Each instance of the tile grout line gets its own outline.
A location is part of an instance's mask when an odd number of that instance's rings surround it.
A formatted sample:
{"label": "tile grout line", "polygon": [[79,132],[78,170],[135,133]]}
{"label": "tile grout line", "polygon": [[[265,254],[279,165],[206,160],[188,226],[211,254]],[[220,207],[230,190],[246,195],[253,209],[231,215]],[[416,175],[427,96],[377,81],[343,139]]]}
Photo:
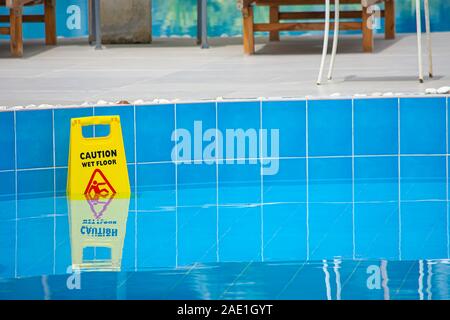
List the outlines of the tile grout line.
{"label": "tile grout line", "polygon": [[53,159],[53,210],[53,273],[56,274],[56,160],[55,139],[55,122],[54,109],[52,109],[52,147],[53,151],[52,155]]}
{"label": "tile grout line", "polygon": [[263,136],[262,132],[263,124],[263,111],[262,104],[263,106],[262,98],[260,98],[259,115],[260,121],[259,140],[259,152],[260,158],[259,156],[260,168],[260,200],[261,204],[260,209],[260,232],[261,250],[260,255],[261,253],[261,261],[264,262],[264,187],[263,162],[262,158],[263,152],[262,145],[263,147],[262,140]]}
{"label": "tile grout line", "polygon": [[215,142],[216,152],[215,150],[216,154],[215,153],[216,159],[215,165],[216,167],[216,262],[219,262],[219,229],[219,175],[219,171],[218,152],[219,148],[217,138],[219,133],[218,124],[218,103],[216,100],[215,105],[215,115],[216,137]]}
{"label": "tile grout line", "polygon": [[398,126],[397,130],[398,156],[398,209],[398,214],[399,236],[399,241],[398,245],[399,255],[399,259],[401,262],[402,258],[402,252],[401,248],[402,236],[402,232],[401,227],[402,229],[401,212],[401,103],[399,97],[397,100],[397,126]]}
{"label": "tile grout line", "polygon": [[135,273],[137,270],[137,249],[138,219],[138,201],[137,172],[137,143],[136,145],[137,138],[136,131],[137,133],[136,126],[137,128],[136,117],[136,105],[133,105],[134,130],[134,163],[135,161],[134,168],[134,188],[134,206],[136,211],[134,217],[134,221],[135,223],[134,228],[135,234],[134,239],[135,243],[134,250],[134,263]]}
{"label": "tile grout line", "polygon": [[[402,154],[364,155],[356,155],[355,153],[354,158],[379,158],[394,157],[396,158],[400,156],[401,158],[416,157],[445,157],[450,156],[450,154]],[[297,160],[306,159],[306,157],[297,156],[299,157],[278,157],[248,158],[218,159],[219,162],[226,162],[226,160],[238,161],[257,160]],[[69,166],[51,166],[47,167],[36,167],[30,168],[12,169],[0,170],[0,173],[4,173],[18,171],[16,172],[35,171],[47,170],[60,169],[67,169]],[[127,165],[152,165],[182,163],[187,163],[183,159],[178,161],[166,161],[144,162],[127,162]],[[339,155],[335,156],[308,156],[308,159],[339,159],[352,158],[352,155]],[[202,164],[202,160],[191,160],[192,164]]]}
{"label": "tile grout line", "polygon": [[[92,126],[93,132],[93,136],[95,139],[96,135],[96,126],[94,125]],[[95,115],[95,106],[92,107],[92,113],[94,117]]]}
{"label": "tile grout line", "polygon": [[352,200],[352,237],[353,255],[353,259],[355,259],[356,253],[356,244],[355,233],[356,235],[355,226],[355,160],[354,153],[355,155],[355,150],[354,145],[355,147],[354,122],[354,101],[352,98],[352,147]]}
{"label": "tile grout line", "polygon": [[18,274],[17,270],[18,254],[18,193],[18,174],[17,169],[18,165],[17,156],[17,120],[16,122],[17,114],[15,110],[13,114],[14,120],[14,149],[15,157],[14,161],[15,173],[15,219],[15,253],[15,278],[17,278]]}
{"label": "tile grout line", "polygon": [[[258,207],[262,205],[266,206],[273,205],[296,204],[306,204],[306,202],[300,202],[268,202],[263,204],[259,203],[234,203],[219,205],[219,207],[246,208]],[[442,199],[418,199],[414,200],[402,200],[401,203],[444,203],[448,200]],[[353,203],[350,201],[310,201],[309,204],[327,204],[332,205],[336,204],[349,205]],[[398,203],[398,200],[389,200],[385,201],[355,201],[355,204],[385,204]],[[161,209],[145,210],[128,210],[135,212],[166,212],[172,210],[173,212],[173,208],[162,207]],[[179,206],[179,208],[206,208],[214,206],[215,208],[215,204],[211,204],[201,205],[193,205]]]}
{"label": "tile grout line", "polygon": [[309,135],[308,130],[309,132],[308,119],[308,100],[306,100],[305,105],[305,176],[306,202],[306,256],[308,261],[309,259],[309,253],[310,249],[309,244],[309,140]]}
{"label": "tile grout line", "polygon": [[10,170],[0,171],[0,173],[5,172],[11,172],[15,171],[19,172],[36,171],[41,171],[59,169],[66,169],[69,167],[67,166],[59,166],[61,167],[55,166],[50,166],[48,167],[41,167],[27,168],[23,168],[15,170]]}
{"label": "tile grout line", "polygon": [[446,230],[447,238],[447,258],[450,258],[450,245],[449,224],[449,202],[448,204],[449,199],[448,195],[449,189],[449,172],[448,155],[449,147],[448,149],[449,144],[448,137],[449,133],[448,126],[448,98],[447,96],[446,103],[446,155],[447,153],[446,160],[446,212],[446,222],[447,226]]}
{"label": "tile grout line", "polygon": [[[178,155],[176,151],[175,154],[175,158],[176,162],[174,166],[175,172],[175,248],[176,252],[175,259],[175,266],[178,267],[178,163]],[[174,116],[174,124],[175,140],[173,148],[174,148],[178,140],[177,125],[177,105],[175,102],[173,106]]]}

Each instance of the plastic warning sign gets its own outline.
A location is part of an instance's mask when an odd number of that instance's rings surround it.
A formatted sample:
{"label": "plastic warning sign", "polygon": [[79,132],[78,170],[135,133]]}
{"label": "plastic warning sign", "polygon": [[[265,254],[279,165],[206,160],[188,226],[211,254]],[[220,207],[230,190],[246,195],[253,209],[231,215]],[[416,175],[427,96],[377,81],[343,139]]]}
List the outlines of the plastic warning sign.
{"label": "plastic warning sign", "polygon": [[[120,116],[93,116],[95,117],[73,118],[71,122],[67,193],[70,199],[79,199],[86,198],[92,201],[101,201],[114,195],[121,197],[128,197],[130,193],[130,188],[120,120]],[[83,136],[82,131],[83,126],[108,125],[110,130],[108,136],[88,138]]]}

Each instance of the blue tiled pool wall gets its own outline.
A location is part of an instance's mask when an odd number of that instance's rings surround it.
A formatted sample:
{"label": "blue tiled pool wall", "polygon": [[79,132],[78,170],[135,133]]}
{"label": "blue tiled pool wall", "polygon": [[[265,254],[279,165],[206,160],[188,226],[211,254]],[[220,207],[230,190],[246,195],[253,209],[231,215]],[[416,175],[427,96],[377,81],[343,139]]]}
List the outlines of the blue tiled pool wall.
{"label": "blue tiled pool wall", "polygon": [[[82,116],[120,114],[131,184],[134,195],[130,203],[124,254],[124,268],[181,266],[198,261],[232,261],[317,260],[337,255],[349,258],[368,257],[406,260],[423,258],[436,259],[447,258],[449,254],[448,227],[448,97],[406,97],[401,98],[364,98],[324,100],[266,100],[123,106],[101,106],[39,110],[23,110],[0,112],[1,143],[0,164],[0,194],[1,246],[4,253],[0,258],[13,261],[2,266],[15,266],[15,270],[0,270],[3,275],[40,274],[42,268],[64,273],[70,262],[67,210],[65,195],[70,118]],[[173,164],[170,153],[176,143],[170,139],[174,128],[191,129],[194,121],[202,121],[203,127],[224,130],[231,128],[279,129],[279,172],[275,175],[261,175],[261,163],[231,164]],[[48,258],[48,266],[33,263]]]}
{"label": "blue tiled pool wall", "polygon": [[[177,180],[179,189],[217,188],[224,189],[229,185],[243,184],[245,195],[233,188],[219,195],[218,204],[236,204],[286,202],[305,202],[307,185],[309,202],[348,202],[413,200],[446,200],[448,97],[407,97],[401,98],[374,98],[298,100],[258,100],[145,105],[75,107],[55,109],[0,111],[1,136],[0,171],[2,175],[1,197],[15,194],[35,196],[61,195],[65,192],[71,118],[98,115],[120,115],[132,191],[144,192],[155,188],[163,190],[174,188]],[[222,131],[224,141],[226,129],[267,129],[269,137],[266,151],[264,144],[258,146],[258,161],[250,161],[248,143],[245,150],[245,165],[228,162],[230,155],[224,153],[218,164],[219,175],[215,164],[208,163],[195,150],[194,125],[200,121],[202,133],[210,129]],[[192,133],[191,154],[192,163],[175,165],[170,154],[177,143],[172,136],[175,128],[186,129]],[[177,205],[216,204],[216,194],[207,195],[202,192],[201,202],[196,203],[193,194],[180,194],[177,203],[174,198],[154,199],[151,204],[138,206],[144,210]],[[264,158],[271,158],[270,133],[271,129],[279,129],[278,174],[261,176],[260,147],[264,148]],[[290,190],[295,183],[302,187],[295,195],[270,190],[287,185]],[[400,188],[384,188],[383,183],[397,182],[399,174],[401,178]],[[86,128],[85,134],[93,136],[93,128]],[[265,199],[261,199],[260,185],[264,188]],[[337,184],[323,184],[324,180]],[[103,133],[97,128],[97,137]],[[203,150],[209,142],[203,141]],[[355,190],[352,196],[352,180]]]}

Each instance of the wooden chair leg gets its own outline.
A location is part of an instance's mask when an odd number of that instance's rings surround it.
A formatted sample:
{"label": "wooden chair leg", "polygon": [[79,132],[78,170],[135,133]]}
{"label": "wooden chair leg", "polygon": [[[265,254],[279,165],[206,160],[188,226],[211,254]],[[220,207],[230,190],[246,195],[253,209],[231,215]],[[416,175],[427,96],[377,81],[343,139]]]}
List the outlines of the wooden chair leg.
{"label": "wooden chair leg", "polygon": [[368,12],[368,7],[362,6],[362,29],[363,47],[363,51],[366,52],[373,52],[374,45],[373,32],[371,25],[369,25],[371,21],[371,17],[369,13]]}
{"label": "wooden chair leg", "polygon": [[23,48],[22,25],[22,7],[18,7],[14,7],[10,9],[10,45],[11,53],[13,57],[23,57]]}
{"label": "wooden chair leg", "polygon": [[385,39],[394,39],[396,31],[395,30],[395,5],[394,0],[386,0],[385,3]]}
{"label": "wooden chair leg", "polygon": [[[270,23],[278,23],[279,21],[279,6],[271,6],[270,9]],[[279,41],[280,39],[279,35],[279,31],[270,31],[269,36],[269,40],[272,41]]]}
{"label": "wooden chair leg", "polygon": [[55,6],[55,1],[53,0],[45,0],[44,5],[44,13],[45,29],[46,45],[56,45],[57,41],[56,32],[56,27]]}
{"label": "wooden chair leg", "polygon": [[253,12],[253,8],[250,4],[250,6],[246,7],[243,8],[243,35],[244,53],[247,54],[253,54],[255,51],[254,34],[254,30],[253,26],[254,22]]}

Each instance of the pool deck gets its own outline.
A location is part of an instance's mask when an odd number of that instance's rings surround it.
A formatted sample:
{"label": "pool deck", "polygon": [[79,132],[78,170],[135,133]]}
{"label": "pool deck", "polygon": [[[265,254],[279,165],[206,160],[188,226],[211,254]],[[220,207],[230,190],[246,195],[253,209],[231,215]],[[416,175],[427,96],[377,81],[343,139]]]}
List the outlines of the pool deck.
{"label": "pool deck", "polygon": [[[424,85],[417,81],[417,54],[415,34],[399,34],[395,40],[384,40],[380,34],[375,37],[375,53],[362,53],[360,36],[341,36],[333,80],[318,87],[315,83],[319,67],[322,42],[321,36],[305,36],[293,38],[282,38],[281,42],[269,42],[265,38],[257,39],[256,54],[252,56],[244,56],[241,38],[219,38],[210,40],[211,48],[203,50],[196,46],[193,39],[165,38],[155,39],[152,45],[107,46],[102,50],[94,50],[85,39],[61,39],[57,47],[45,47],[42,41],[25,41],[24,59],[9,58],[9,44],[0,40],[0,106],[23,106],[32,104],[71,105],[102,100],[110,102],[125,100],[132,102],[136,100],[173,99],[190,100],[228,98],[325,96],[337,93],[344,95],[381,93],[415,93],[424,92],[426,88],[437,88],[450,85],[450,32],[433,33],[434,79],[426,79]],[[428,58],[424,51],[424,69],[426,74]]]}

